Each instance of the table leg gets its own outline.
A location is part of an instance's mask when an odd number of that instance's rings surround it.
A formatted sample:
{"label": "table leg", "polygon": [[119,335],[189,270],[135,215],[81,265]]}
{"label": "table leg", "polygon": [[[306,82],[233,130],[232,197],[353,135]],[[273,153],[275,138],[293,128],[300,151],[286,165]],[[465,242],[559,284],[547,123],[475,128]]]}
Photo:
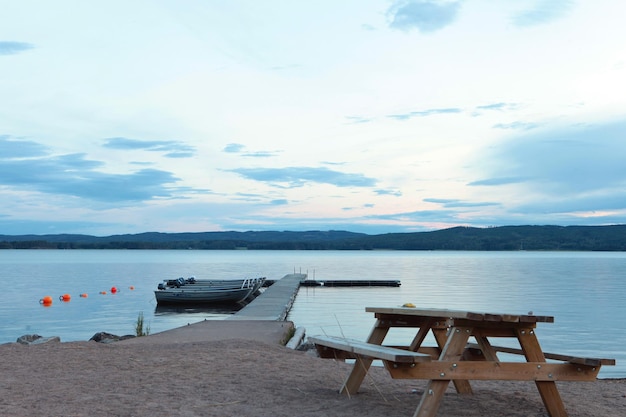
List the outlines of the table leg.
{"label": "table leg", "polygon": [[[433,328],[432,331],[435,337],[438,346],[441,352],[442,352],[447,341],[448,337],[446,328]],[[465,380],[453,380],[453,383],[458,394],[472,394],[472,389],[469,381]]]}
{"label": "table leg", "polygon": [[[551,417],[567,417],[566,411],[555,382],[551,381],[536,381],[535,383],[545,406],[548,412]],[[533,328],[516,329],[518,340],[528,362],[546,362],[545,358]]]}
{"label": "table leg", "polygon": [[[362,383],[373,361],[371,358],[358,357],[350,374],[341,388],[340,393],[349,395],[356,394]],[[388,326],[383,324],[381,320],[377,320],[375,325],[367,340],[368,343],[381,345],[389,330]]]}
{"label": "table leg", "polygon": [[409,346],[409,350],[416,352],[418,351],[428,333],[431,329],[433,322],[431,319],[431,321],[427,321],[420,327],[418,332]]}
{"label": "table leg", "polygon": [[486,336],[480,336],[476,338],[477,342],[483,354],[484,359],[488,361],[499,362],[497,355],[497,353],[490,343]]}
{"label": "table leg", "polygon": [[[450,380],[438,380],[434,381],[430,380],[428,384],[416,411],[413,417],[434,417],[436,414],[443,396],[449,384]],[[471,333],[471,328],[467,327],[452,327],[450,330],[451,334],[447,338],[447,340],[442,350],[439,360],[446,361],[451,361],[460,360],[462,354]]]}

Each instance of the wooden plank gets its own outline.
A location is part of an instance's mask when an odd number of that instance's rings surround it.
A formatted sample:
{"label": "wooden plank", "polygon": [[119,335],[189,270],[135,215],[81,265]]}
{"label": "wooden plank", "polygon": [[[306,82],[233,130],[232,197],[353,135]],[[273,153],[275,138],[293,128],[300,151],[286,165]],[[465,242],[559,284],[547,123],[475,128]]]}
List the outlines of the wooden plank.
{"label": "wooden plank", "polygon": [[[545,359],[556,360],[577,364],[590,366],[594,366],[609,365],[607,366],[615,365],[615,359],[595,358],[576,357],[568,355],[544,352],[543,352]],[[523,349],[498,346],[491,346],[495,351],[505,353],[522,355],[524,354]],[[482,350],[479,345],[471,343],[467,345],[467,349],[475,349]]]}
{"label": "wooden plank", "polygon": [[554,322],[554,317],[550,316],[538,316],[530,314],[523,315],[515,314],[510,314],[490,313],[466,311],[442,309],[424,309],[405,307],[366,307],[365,311],[380,314],[393,314],[409,316],[429,317],[443,319],[466,319],[475,321],[504,322],[522,322],[526,323],[545,322]]}
{"label": "wooden plank", "polygon": [[321,346],[325,348],[353,353],[358,356],[364,356],[396,363],[410,363],[430,361],[431,357],[427,354],[400,349],[363,342],[356,340],[330,336],[315,336],[308,339],[317,346]]}
{"label": "wooden plank", "polygon": [[499,361],[496,350],[492,346],[487,337],[477,337],[476,339],[485,359],[488,361],[497,362]]}
{"label": "wooden plank", "polygon": [[[441,401],[449,384],[450,380],[430,380],[423,395],[416,411],[413,417],[435,417]],[[455,362],[459,360],[466,345],[471,332],[471,328],[452,328],[450,335],[447,339],[446,343],[442,350],[439,360]],[[437,361],[432,362],[437,364]]]}
{"label": "wooden plank", "polygon": [[434,361],[416,364],[385,364],[392,378],[403,379],[450,380],[498,380],[521,381],[595,381],[597,377],[600,367],[587,366],[568,363],[522,362],[465,361]]}
{"label": "wooden plank", "polygon": [[430,331],[434,321],[433,319],[429,319],[420,327],[418,332],[412,341],[408,349],[412,351],[417,351],[422,344],[429,331]]}
{"label": "wooden plank", "polygon": [[[346,395],[351,395],[357,393],[374,359],[369,358],[359,357],[352,370],[339,392]],[[368,343],[382,345],[383,342],[390,328],[379,320],[377,320],[367,340]]]}
{"label": "wooden plank", "polygon": [[[534,381],[539,392],[545,407],[551,417],[567,417],[567,413],[555,382],[551,381]],[[516,329],[518,339],[521,347],[528,362],[545,362],[545,357],[533,329]]]}
{"label": "wooden plank", "polygon": [[[437,343],[440,352],[442,352],[444,348],[447,341],[447,329],[439,328],[437,329],[433,329],[433,333]],[[466,380],[454,380],[453,383],[458,394],[472,394],[472,388],[470,382]],[[438,356],[441,357],[441,354]]]}

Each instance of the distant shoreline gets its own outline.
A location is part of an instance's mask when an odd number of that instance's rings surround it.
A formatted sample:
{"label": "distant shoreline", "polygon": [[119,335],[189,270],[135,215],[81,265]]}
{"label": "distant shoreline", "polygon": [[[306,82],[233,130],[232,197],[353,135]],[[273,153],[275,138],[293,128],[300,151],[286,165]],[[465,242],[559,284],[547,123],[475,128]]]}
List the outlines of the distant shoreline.
{"label": "distant shoreline", "polygon": [[626,225],[610,225],[606,226],[506,226],[485,228],[459,227],[428,232],[392,233],[373,235],[343,231],[306,231],[302,232],[274,231],[171,233],[154,232],[100,237],[95,236],[70,234],[32,235],[0,235],[0,249],[128,249],[157,250],[353,250],[478,251],[595,251],[618,252],[626,251]]}

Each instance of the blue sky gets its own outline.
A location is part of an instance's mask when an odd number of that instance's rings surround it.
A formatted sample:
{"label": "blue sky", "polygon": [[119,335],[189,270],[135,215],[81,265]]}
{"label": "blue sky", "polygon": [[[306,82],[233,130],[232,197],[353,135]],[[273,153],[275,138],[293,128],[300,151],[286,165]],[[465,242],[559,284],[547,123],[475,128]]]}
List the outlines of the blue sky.
{"label": "blue sky", "polygon": [[78,233],[104,235],[152,231],[185,232],[232,230],[348,230],[369,233],[425,231],[463,225],[482,227],[521,224],[592,225],[626,223],[626,24],[626,2],[598,0],[321,1],[107,1],[2,1],[0,33],[0,234]]}

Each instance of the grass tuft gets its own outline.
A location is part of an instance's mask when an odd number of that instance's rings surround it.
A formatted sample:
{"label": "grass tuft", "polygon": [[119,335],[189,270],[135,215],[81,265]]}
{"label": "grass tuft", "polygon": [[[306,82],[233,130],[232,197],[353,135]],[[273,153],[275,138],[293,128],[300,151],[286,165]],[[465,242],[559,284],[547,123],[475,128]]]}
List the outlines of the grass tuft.
{"label": "grass tuft", "polygon": [[135,327],[135,334],[137,337],[146,336],[150,334],[150,329],[149,325],[145,325],[143,312],[140,312],[137,319]]}

